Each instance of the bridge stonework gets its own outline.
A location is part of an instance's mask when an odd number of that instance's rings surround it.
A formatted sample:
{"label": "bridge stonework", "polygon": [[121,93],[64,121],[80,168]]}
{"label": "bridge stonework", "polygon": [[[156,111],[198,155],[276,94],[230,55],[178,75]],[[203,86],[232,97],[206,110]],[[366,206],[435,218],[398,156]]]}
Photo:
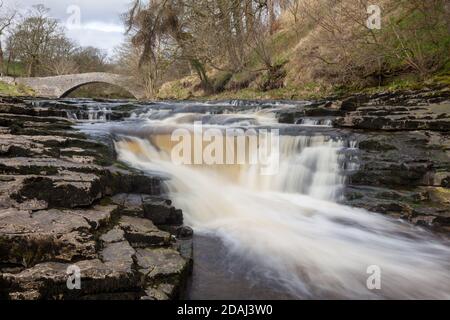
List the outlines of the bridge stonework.
{"label": "bridge stonework", "polygon": [[22,84],[34,90],[37,95],[42,97],[57,98],[65,97],[71,92],[80,87],[87,84],[98,83],[105,83],[117,86],[123,88],[139,100],[145,99],[145,93],[143,89],[136,85],[131,77],[108,73],[100,73],[88,73],[47,77],[21,78],[0,78],[0,80],[10,83],[15,83]]}

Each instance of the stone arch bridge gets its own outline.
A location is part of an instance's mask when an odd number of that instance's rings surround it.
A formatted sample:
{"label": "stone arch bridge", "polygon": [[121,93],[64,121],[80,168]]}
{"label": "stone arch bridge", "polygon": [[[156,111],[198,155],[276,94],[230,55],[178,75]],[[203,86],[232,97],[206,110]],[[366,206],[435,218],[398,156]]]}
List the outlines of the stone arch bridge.
{"label": "stone arch bridge", "polygon": [[37,95],[42,97],[57,98],[65,97],[73,91],[82,86],[87,84],[98,83],[104,83],[114,85],[124,89],[134,96],[136,99],[141,100],[145,98],[145,93],[143,89],[136,85],[131,77],[116,74],[106,73],[100,73],[89,73],[66,75],[48,77],[18,78],[0,78],[2,80],[11,83],[15,83],[22,84],[34,90]]}

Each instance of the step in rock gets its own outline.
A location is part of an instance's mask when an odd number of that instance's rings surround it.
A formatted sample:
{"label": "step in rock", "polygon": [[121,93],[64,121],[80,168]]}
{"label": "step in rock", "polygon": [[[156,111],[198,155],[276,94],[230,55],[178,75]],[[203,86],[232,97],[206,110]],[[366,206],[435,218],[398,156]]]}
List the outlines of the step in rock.
{"label": "step in rock", "polygon": [[120,241],[122,242],[107,243],[105,247],[100,253],[100,258],[105,264],[113,269],[117,272],[125,273],[129,274],[132,273],[132,267],[134,262],[134,258],[136,253],[134,247],[133,249],[127,241]]}
{"label": "step in rock", "polygon": [[137,263],[139,272],[143,275],[147,283],[152,284],[158,284],[162,282],[174,284],[180,283],[181,281],[189,271],[190,265],[190,261],[182,257],[178,251],[172,248],[153,248],[147,249],[136,249],[136,255]]}
{"label": "step in rock", "polygon": [[[74,299],[81,299],[85,296],[90,296],[98,294],[116,294],[120,297],[127,298],[127,292],[136,292],[139,290],[138,283],[133,273],[129,272],[129,268],[122,265],[123,261],[116,260],[105,263],[98,259],[81,261],[73,265],[64,263],[50,262],[39,264],[18,274],[4,274],[0,276],[10,289],[9,298],[13,300],[32,300],[43,299],[47,300]],[[68,268],[74,266],[80,269],[81,290],[69,290],[67,284],[69,279]]]}
{"label": "step in rock", "polygon": [[105,170],[102,167],[90,164],[83,164],[71,162],[53,158],[27,158],[18,157],[14,158],[0,158],[0,174],[30,175],[55,175],[67,171],[85,173],[97,173],[104,174]]}
{"label": "step in rock", "polygon": [[170,245],[171,241],[171,237],[170,233],[165,232],[158,229],[150,220],[141,218],[126,216],[122,216],[119,222],[120,228],[125,232],[125,236],[128,241],[135,247],[163,246]]}
{"label": "step in rock", "polygon": [[172,206],[171,201],[155,197],[144,197],[143,200],[144,214],[145,218],[151,220],[155,225],[159,226],[172,225],[181,226],[183,223],[183,215],[181,210],[177,210]]}
{"label": "step in rock", "polygon": [[25,268],[44,261],[53,260],[66,261],[70,262],[75,258],[81,256],[88,258],[95,258],[95,242],[89,231],[91,227],[87,221],[82,217],[69,212],[57,210],[41,211],[31,214],[25,211],[19,211],[15,209],[8,209],[0,211],[0,260],[4,262],[16,264],[22,264]]}
{"label": "step in rock", "polygon": [[58,176],[26,176],[22,177],[20,189],[15,193],[9,196],[19,204],[25,203],[33,199],[46,202],[50,208],[60,207],[67,208],[85,207],[91,205],[97,200],[101,199],[105,191],[105,181],[100,177],[94,174],[78,173],[64,171]]}

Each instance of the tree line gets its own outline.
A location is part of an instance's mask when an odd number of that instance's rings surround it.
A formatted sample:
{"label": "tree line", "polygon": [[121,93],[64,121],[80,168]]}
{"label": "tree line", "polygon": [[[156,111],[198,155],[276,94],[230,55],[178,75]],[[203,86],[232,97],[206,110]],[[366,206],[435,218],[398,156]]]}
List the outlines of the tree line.
{"label": "tree line", "polygon": [[9,75],[18,75],[11,70],[14,64],[20,64],[23,68],[19,75],[28,77],[58,75],[98,71],[106,71],[109,67],[106,53],[95,47],[81,47],[67,37],[63,26],[56,19],[49,17],[49,9],[42,5],[36,5],[30,8],[24,15],[11,8],[7,8],[0,1],[0,36],[4,36],[4,49],[0,40],[0,74]]}
{"label": "tree line", "polygon": [[197,74],[201,88],[208,93],[222,91],[231,78],[235,88],[244,88],[257,79],[257,89],[264,91],[282,87],[289,83],[299,84],[313,82],[336,86],[354,86],[381,85],[398,74],[411,74],[423,79],[449,65],[450,39],[450,5],[448,0],[380,0],[375,2],[381,9],[382,29],[371,29],[366,26],[371,13],[367,10],[374,1],[364,0],[135,0],[123,19],[127,28],[128,42],[120,50],[121,63],[133,71],[152,97],[163,82],[188,74]]}
{"label": "tree line", "polygon": [[237,90],[252,86],[261,91],[313,83],[325,86],[360,86],[382,85],[394,77],[404,74],[424,79],[449,65],[450,39],[450,5],[448,0],[379,0],[375,3],[380,7],[382,16],[381,30],[368,28],[366,23],[371,14],[366,10],[373,2],[368,0],[132,0],[130,7],[122,16],[126,31],[125,40],[112,59],[99,49],[80,47],[66,36],[64,29],[58,21],[50,17],[48,9],[41,5],[34,6],[26,14],[20,15],[14,10],[5,8],[0,0],[0,35],[6,39],[0,46],[0,73],[9,74],[12,63],[17,62],[24,66],[23,76],[43,76],[98,71],[107,71],[132,75],[137,83],[145,88],[149,97],[156,97],[162,84],[191,75],[198,79],[198,88],[208,94],[230,89]]}

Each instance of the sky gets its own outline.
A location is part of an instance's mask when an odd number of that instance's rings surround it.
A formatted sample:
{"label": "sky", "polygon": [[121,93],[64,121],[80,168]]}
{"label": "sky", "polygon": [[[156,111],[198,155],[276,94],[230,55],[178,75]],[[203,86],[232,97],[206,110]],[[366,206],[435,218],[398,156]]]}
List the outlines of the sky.
{"label": "sky", "polygon": [[59,20],[66,28],[68,36],[82,46],[93,46],[102,49],[110,55],[113,55],[115,47],[121,44],[124,39],[124,28],[120,16],[130,6],[131,0],[2,0],[7,6],[19,9],[21,12],[25,12],[33,5],[42,4],[51,10],[49,15]]}

